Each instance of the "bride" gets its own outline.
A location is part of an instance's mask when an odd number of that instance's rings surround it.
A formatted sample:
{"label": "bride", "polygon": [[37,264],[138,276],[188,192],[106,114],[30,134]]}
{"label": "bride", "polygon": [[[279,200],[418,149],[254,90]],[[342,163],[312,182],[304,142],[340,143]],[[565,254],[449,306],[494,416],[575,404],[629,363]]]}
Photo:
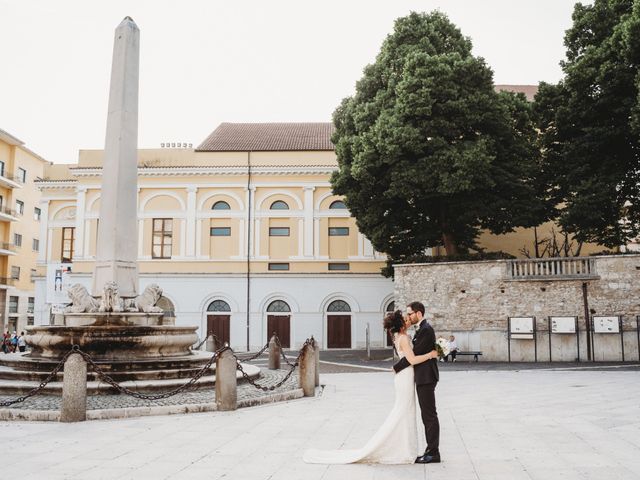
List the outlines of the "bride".
{"label": "bride", "polygon": [[[377,431],[363,447],[353,450],[307,450],[302,457],[306,463],[331,464],[366,463],[393,464],[409,464],[414,463],[418,449],[414,378],[414,369],[410,366],[394,376],[395,400],[394,405],[384,422]],[[410,364],[414,365],[438,357],[435,350],[423,355],[414,355],[410,338],[406,331],[410,324],[409,320],[402,317],[402,311],[398,310],[387,315],[384,320],[384,328],[394,334],[394,345],[400,357],[406,357]]]}

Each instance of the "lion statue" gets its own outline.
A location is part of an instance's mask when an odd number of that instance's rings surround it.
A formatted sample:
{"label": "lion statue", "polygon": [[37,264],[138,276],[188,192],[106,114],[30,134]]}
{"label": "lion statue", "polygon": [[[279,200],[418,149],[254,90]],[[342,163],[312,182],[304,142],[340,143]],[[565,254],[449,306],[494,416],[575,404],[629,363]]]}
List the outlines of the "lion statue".
{"label": "lion statue", "polygon": [[118,287],[116,283],[112,281],[105,283],[102,297],[99,308],[99,312],[111,312],[118,313],[124,311],[124,305],[122,300],[120,299],[118,291]]}
{"label": "lion statue", "polygon": [[80,284],[75,284],[68,288],[67,292],[71,302],[71,304],[64,308],[65,313],[94,313],[98,311],[100,307],[100,303],[93,297],[92,297],[84,286]]}
{"label": "lion statue", "polygon": [[160,313],[164,312],[162,308],[156,306],[156,304],[162,295],[163,291],[157,284],[150,284],[145,289],[142,294],[129,301],[126,309],[131,312]]}

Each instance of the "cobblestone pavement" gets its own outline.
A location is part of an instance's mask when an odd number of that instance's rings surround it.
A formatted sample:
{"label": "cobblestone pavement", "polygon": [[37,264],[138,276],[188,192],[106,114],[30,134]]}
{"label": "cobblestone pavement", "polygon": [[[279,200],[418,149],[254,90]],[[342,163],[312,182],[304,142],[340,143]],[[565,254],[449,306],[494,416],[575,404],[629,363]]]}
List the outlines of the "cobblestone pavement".
{"label": "cobblestone pavement", "polygon": [[[87,410],[95,410],[155,406],[180,405],[210,403],[215,402],[215,388],[202,388],[181,393],[161,400],[144,400],[125,395],[100,395],[87,397]],[[271,391],[266,392],[258,389],[249,383],[243,382],[238,385],[238,401],[245,400],[290,391],[298,388],[298,375],[295,371],[283,385]],[[9,408],[19,409],[42,410],[60,410],[61,396],[43,395],[37,395]],[[271,370],[262,367],[260,378],[254,381],[259,385],[268,387],[276,384],[286,376],[289,369]],[[0,396],[0,401],[7,401],[18,396]]]}

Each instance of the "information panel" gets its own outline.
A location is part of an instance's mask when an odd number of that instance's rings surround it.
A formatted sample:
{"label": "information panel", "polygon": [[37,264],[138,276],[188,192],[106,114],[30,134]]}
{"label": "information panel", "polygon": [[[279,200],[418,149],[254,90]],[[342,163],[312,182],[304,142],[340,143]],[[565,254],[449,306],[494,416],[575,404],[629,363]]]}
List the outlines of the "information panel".
{"label": "information panel", "polygon": [[510,317],[510,332],[512,337],[516,339],[534,339],[534,324],[535,320],[534,317]]}
{"label": "information panel", "polygon": [[619,316],[593,316],[593,333],[620,333],[619,324]]}
{"label": "information panel", "polygon": [[576,317],[562,316],[550,316],[551,324],[551,333],[565,333],[567,334],[576,333]]}

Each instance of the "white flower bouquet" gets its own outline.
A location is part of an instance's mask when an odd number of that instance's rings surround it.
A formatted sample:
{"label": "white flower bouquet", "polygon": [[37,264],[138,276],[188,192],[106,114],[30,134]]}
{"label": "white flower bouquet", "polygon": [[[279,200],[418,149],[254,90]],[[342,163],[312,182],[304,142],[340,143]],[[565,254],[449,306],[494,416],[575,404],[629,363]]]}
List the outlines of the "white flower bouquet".
{"label": "white flower bouquet", "polygon": [[436,341],[436,350],[439,358],[441,359],[446,357],[450,352],[450,346],[449,341],[442,337],[438,337]]}

